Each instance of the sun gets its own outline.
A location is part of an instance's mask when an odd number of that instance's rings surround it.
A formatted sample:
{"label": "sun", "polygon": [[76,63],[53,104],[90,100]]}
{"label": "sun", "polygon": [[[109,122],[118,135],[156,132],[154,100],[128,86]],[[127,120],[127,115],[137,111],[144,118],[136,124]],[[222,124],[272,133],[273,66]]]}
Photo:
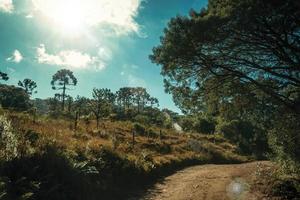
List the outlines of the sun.
{"label": "sun", "polygon": [[61,28],[66,30],[67,31],[79,31],[79,30],[84,24],[84,13],[82,12],[83,10],[81,9],[82,7],[78,1],[73,1],[72,4],[70,0],[66,1],[63,1],[58,8],[55,9],[53,13],[53,17],[56,23],[61,26]]}
{"label": "sun", "polygon": [[70,35],[74,35],[78,34],[83,31],[86,22],[85,21],[85,17],[86,19],[87,12],[85,8],[84,1],[80,0],[59,0],[45,1],[39,0],[41,1],[37,1],[36,5],[42,13],[44,15],[50,19],[50,20],[55,27],[59,29],[62,33]]}
{"label": "sun", "polygon": [[116,31],[118,33],[126,34],[132,31],[138,32],[139,28],[134,18],[137,14],[140,3],[141,0],[30,0],[33,4],[33,15],[38,15],[37,19],[42,23],[50,26],[50,28],[57,29],[62,33],[68,36],[74,36],[90,35],[95,29],[95,27],[98,28]]}

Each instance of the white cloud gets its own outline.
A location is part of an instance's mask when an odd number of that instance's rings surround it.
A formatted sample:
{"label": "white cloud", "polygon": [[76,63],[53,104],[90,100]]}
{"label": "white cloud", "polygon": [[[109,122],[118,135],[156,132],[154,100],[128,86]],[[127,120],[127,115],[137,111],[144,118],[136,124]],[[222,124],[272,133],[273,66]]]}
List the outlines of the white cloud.
{"label": "white cloud", "polygon": [[128,86],[133,87],[146,87],[147,84],[146,83],[144,79],[137,77],[134,75],[130,74],[126,77],[128,78]]}
{"label": "white cloud", "polygon": [[31,14],[27,14],[25,17],[25,18],[30,19],[34,17],[34,15],[30,13]]}
{"label": "white cloud", "polygon": [[13,1],[11,0],[0,0],[0,12],[12,13],[14,9]]}
{"label": "white cloud", "polygon": [[23,57],[19,50],[16,49],[16,51],[15,49],[11,57],[7,58],[6,60],[11,62],[20,63],[23,59]]}
{"label": "white cloud", "polygon": [[32,0],[36,11],[40,11],[44,15],[51,19],[55,22],[60,23],[65,23],[66,19],[70,24],[72,18],[75,18],[76,23],[82,23],[88,26],[96,26],[100,25],[107,26],[107,25],[117,33],[120,34],[124,34],[132,32],[139,33],[139,26],[135,20],[142,0],[77,0]]}
{"label": "white cloud", "polygon": [[129,87],[146,87],[147,85],[145,80],[137,76],[136,75],[136,70],[140,69],[139,68],[139,66],[132,64],[133,65],[129,65],[126,64],[122,66],[123,70],[120,73],[121,76],[125,78]]}
{"label": "white cloud", "polygon": [[110,51],[105,49],[106,48],[99,48],[99,51],[97,56],[92,56],[86,53],[81,52],[76,50],[65,50],[61,51],[56,54],[51,54],[47,53],[46,48],[44,44],[41,44],[37,49],[36,54],[37,52],[37,58],[39,63],[52,65],[56,65],[75,69],[75,68],[79,69],[83,69],[92,68],[98,70],[103,70],[106,66],[106,62],[111,59],[111,55]]}

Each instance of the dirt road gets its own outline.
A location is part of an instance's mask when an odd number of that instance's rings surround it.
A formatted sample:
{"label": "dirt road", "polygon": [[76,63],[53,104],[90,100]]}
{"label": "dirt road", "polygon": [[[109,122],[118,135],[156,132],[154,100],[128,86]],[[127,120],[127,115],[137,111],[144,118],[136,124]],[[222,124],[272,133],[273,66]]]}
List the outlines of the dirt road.
{"label": "dirt road", "polygon": [[228,200],[232,199],[243,200],[259,200],[263,197],[258,193],[250,192],[250,182],[261,167],[266,167],[271,165],[271,163],[264,161],[262,162],[255,162],[242,164],[222,165],[204,165],[187,168],[176,173],[166,178],[161,182],[156,184],[153,188],[149,189],[143,200]]}

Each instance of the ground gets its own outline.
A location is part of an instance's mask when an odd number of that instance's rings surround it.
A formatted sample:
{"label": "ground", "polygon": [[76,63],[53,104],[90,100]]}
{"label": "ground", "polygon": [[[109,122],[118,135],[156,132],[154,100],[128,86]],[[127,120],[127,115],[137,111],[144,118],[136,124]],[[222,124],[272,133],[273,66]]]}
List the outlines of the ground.
{"label": "ground", "polygon": [[240,164],[218,165],[203,165],[187,168],[165,178],[148,190],[143,198],[138,198],[136,199],[149,200],[229,200],[233,199],[252,200],[268,199],[259,192],[251,190],[251,184],[255,178],[256,175],[262,167],[267,168],[273,165],[267,161],[261,161],[259,162],[255,162]]}

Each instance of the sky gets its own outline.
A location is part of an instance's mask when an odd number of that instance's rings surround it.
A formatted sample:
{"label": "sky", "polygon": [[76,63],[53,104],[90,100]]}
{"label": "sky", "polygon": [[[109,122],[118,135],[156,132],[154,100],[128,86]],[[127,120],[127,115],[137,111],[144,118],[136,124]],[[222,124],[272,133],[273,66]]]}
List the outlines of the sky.
{"label": "sky", "polygon": [[121,87],[145,87],[150,94],[159,99],[160,108],[167,108],[177,112],[181,112],[173,103],[171,95],[165,93],[163,85],[163,78],[160,74],[160,67],[152,63],[149,59],[153,47],[157,46],[165,28],[169,20],[177,15],[185,15],[192,9],[199,10],[207,5],[207,0],[0,0],[0,71],[7,73],[10,78],[7,84],[16,85],[18,81],[27,78],[34,80],[38,84],[37,92],[32,98],[43,98],[52,97],[57,91],[52,90],[50,84],[52,76],[57,71],[64,68],[72,70],[78,81],[78,86],[67,92],[75,98],[77,95],[91,97],[92,88],[109,88],[115,92]]}

